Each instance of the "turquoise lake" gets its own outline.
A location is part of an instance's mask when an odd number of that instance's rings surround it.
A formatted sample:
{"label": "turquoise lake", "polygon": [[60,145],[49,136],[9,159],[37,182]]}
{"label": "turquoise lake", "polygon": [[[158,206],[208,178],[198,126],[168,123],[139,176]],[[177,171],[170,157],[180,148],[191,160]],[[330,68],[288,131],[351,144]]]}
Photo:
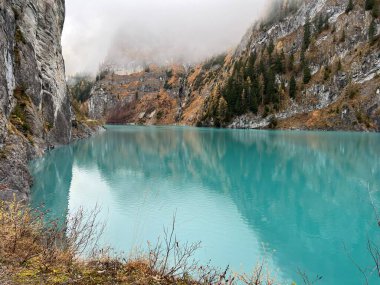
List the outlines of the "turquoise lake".
{"label": "turquoise lake", "polygon": [[[176,233],[179,240],[193,242],[202,241],[202,247],[196,254],[196,259],[224,268],[229,264],[233,271],[248,272],[264,258],[280,281],[302,283],[297,273],[298,269],[308,274],[312,280],[317,274],[324,277],[318,284],[364,284],[363,276],[354,263],[371,270],[375,265],[367,248],[368,238],[380,245],[380,228],[377,223],[380,212],[380,134],[344,133],[202,129],[182,127],[155,127],[107,126],[107,131],[85,140],[53,150],[43,157],[32,162],[30,166],[35,181],[32,191],[32,204],[36,206],[43,203],[54,217],[63,217],[81,206],[91,209],[97,204],[102,208],[100,218],[107,222],[102,242],[118,251],[132,252],[140,248],[146,249],[147,241],[154,243],[163,232],[163,227],[170,225],[174,212],[177,216]],[[379,278],[374,271],[369,284],[379,284]]]}

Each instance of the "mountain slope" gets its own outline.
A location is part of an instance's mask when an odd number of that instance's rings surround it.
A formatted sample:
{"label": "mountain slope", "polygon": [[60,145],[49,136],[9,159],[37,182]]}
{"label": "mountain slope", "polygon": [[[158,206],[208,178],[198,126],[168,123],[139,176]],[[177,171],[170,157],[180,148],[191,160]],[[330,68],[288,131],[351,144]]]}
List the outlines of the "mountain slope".
{"label": "mountain slope", "polygon": [[[157,122],[175,124],[209,126],[219,126],[235,128],[265,128],[269,127],[305,129],[352,130],[380,130],[380,80],[379,40],[380,24],[377,0],[370,7],[366,7],[366,1],[362,0],[353,1],[353,7],[348,7],[349,0],[288,1],[276,1],[271,12],[265,20],[252,26],[234,51],[227,54],[214,57],[202,64],[186,70],[186,75],[182,89],[182,95],[177,97],[179,103],[167,114],[177,113],[176,118]],[[136,104],[125,104],[121,106],[117,100],[113,103],[126,112],[133,112],[136,108]],[[128,123],[156,123],[151,120],[147,122],[129,118]],[[150,107],[156,103],[153,99],[146,107],[151,115],[155,111]],[[167,90],[162,82],[160,91],[156,94]],[[139,112],[144,113],[144,109],[140,107]],[[91,98],[98,97],[95,92]],[[106,91],[103,96],[109,95]]]}
{"label": "mountain slope", "polygon": [[[214,80],[204,86],[212,93],[202,110],[200,122],[205,125],[225,124],[231,127],[246,128],[274,127],[310,129],[334,129],[375,130],[380,128],[379,120],[380,52],[378,32],[373,35],[373,39],[367,39],[371,24],[379,27],[379,19],[364,9],[364,1],[356,1],[352,10],[346,12],[348,1],[318,0],[320,1],[305,1],[296,12],[288,11],[283,7],[284,14],[281,18],[273,20],[267,24],[256,25],[244,38],[229,61],[224,66]],[[227,101],[228,109],[227,114],[218,114],[218,103],[222,97]]]}

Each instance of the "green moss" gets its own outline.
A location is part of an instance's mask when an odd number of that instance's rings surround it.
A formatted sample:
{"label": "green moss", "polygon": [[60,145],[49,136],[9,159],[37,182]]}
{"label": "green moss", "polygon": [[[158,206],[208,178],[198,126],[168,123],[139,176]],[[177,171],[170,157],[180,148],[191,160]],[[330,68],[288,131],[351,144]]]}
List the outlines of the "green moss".
{"label": "green moss", "polygon": [[16,43],[21,43],[25,44],[26,42],[25,38],[22,32],[19,27],[17,27],[15,33],[15,39]]}
{"label": "green moss", "polygon": [[14,92],[14,97],[16,98],[17,102],[17,103],[13,110],[11,114],[11,122],[18,130],[24,134],[29,134],[31,130],[31,128],[27,121],[27,115],[26,117],[27,107],[31,105],[31,103],[25,92],[23,88],[16,88]]}
{"label": "green moss", "polygon": [[0,152],[0,159],[6,159],[7,157],[7,151],[5,149],[1,149]]}

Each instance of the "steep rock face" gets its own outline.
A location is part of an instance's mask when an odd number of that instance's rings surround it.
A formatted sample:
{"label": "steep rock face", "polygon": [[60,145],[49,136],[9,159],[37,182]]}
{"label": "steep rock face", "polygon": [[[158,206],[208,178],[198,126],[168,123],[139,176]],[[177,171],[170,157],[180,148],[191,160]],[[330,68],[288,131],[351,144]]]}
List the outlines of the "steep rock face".
{"label": "steep rock face", "polygon": [[[201,94],[206,98],[205,103],[198,115],[199,121],[202,125],[215,126],[217,106],[212,106],[212,102],[219,102],[211,97],[223,97],[228,100],[230,116],[225,125],[232,128],[262,128],[270,126],[273,120],[279,121],[280,128],[367,130],[380,130],[379,120],[380,58],[379,36],[380,32],[380,19],[373,12],[364,10],[364,1],[356,1],[352,10],[346,12],[348,0],[306,0],[295,10],[282,17],[253,26],[247,33],[235,51],[225,62],[223,67],[211,80],[203,81]],[[251,82],[252,77],[257,76],[259,90],[256,94],[257,105],[254,112],[250,112],[248,103],[241,103],[252,100],[254,86]],[[232,93],[226,91],[226,86],[231,79],[237,92],[232,101],[225,97]],[[289,84],[292,75],[296,81],[296,95],[292,99],[289,93]],[[305,26],[307,22],[310,30],[309,42],[305,48]],[[375,27],[374,40],[369,40],[369,32],[371,24]],[[311,78],[305,81],[305,65],[309,70]],[[267,74],[274,74],[270,85],[264,82],[272,78]],[[268,92],[268,87],[274,87],[275,92]],[[292,67],[288,67],[293,60]],[[269,96],[276,96],[275,100]],[[239,107],[235,108],[235,102]]]}
{"label": "steep rock face", "polygon": [[0,197],[8,197],[14,193],[27,193],[31,180],[27,168],[27,161],[36,154],[41,154],[48,145],[62,144],[70,142],[71,136],[71,111],[70,102],[66,89],[64,64],[60,44],[65,12],[64,0],[1,0],[0,5],[0,144]]}
{"label": "steep rock face", "polygon": [[110,123],[130,123],[153,124],[174,124],[176,121],[176,117],[180,116],[180,110],[181,98],[185,96],[185,90],[183,80],[185,77],[185,70],[182,66],[162,67],[152,66],[140,72],[127,75],[117,75],[111,71],[100,80],[97,81],[92,89],[90,97],[85,104],[87,108],[89,118],[97,120],[103,119]]}

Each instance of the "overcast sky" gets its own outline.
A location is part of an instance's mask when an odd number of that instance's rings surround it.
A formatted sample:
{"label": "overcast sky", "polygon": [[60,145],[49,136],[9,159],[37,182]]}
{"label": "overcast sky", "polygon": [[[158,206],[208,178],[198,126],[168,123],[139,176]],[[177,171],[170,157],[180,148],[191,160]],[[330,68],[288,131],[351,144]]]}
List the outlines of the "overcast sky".
{"label": "overcast sky", "polygon": [[66,0],[66,18],[62,42],[67,74],[71,75],[80,72],[97,72],[100,63],[105,61],[123,65],[134,62],[138,64],[142,62],[164,64],[178,61],[187,62],[195,62],[227,50],[236,46],[250,25],[264,13],[268,0]]}

